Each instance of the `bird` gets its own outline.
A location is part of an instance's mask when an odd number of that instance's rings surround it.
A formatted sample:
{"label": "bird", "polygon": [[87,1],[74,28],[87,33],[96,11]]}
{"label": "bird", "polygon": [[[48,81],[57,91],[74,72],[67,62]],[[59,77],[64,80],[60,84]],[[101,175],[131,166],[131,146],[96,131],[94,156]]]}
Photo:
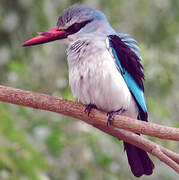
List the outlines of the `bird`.
{"label": "bird", "polygon": [[[108,116],[108,121],[107,125],[111,125],[114,117],[119,114],[144,121],[148,121],[148,112],[144,95],[144,75],[142,63],[142,58],[140,54],[140,50],[135,39],[129,34],[121,33],[117,33],[111,26],[103,12],[92,7],[78,4],[75,4],[64,10],[58,19],[56,27],[41,33],[24,43],[23,46],[32,46],[59,40],[68,46],[67,51],[67,59],[69,75],[69,84],[71,88],[73,96],[86,105],[86,109],[89,115],[92,108],[97,108],[106,112]],[[143,175],[152,175],[155,166],[145,151],[137,147],[126,142],[124,142],[124,150],[126,151],[129,165],[134,176],[139,177]]]}

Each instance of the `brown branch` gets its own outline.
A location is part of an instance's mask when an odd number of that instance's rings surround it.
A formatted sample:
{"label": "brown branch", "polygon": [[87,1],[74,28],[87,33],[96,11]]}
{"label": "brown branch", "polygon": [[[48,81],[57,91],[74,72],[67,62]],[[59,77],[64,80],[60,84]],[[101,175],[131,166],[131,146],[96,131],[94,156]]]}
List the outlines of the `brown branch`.
{"label": "brown branch", "polygon": [[20,105],[54,112],[59,113],[79,119],[80,119],[109,134],[119,139],[121,139],[143,149],[148,152],[157,157],[164,162],[174,169],[175,171],[179,173],[179,154],[173,152],[159,145],[133,133],[134,132],[152,136],[164,139],[167,139],[179,141],[179,129],[158,125],[157,124],[140,121],[123,116],[116,116],[113,122],[113,125],[108,127],[106,126],[107,118],[106,113],[102,112],[98,110],[94,110],[90,113],[90,117],[84,112],[85,106],[79,103],[68,101],[58,97],[54,97],[43,94],[36,93],[8,87],[0,86],[0,100],[2,101]]}
{"label": "brown branch", "polygon": [[129,131],[123,130],[124,129],[119,129],[112,127],[110,129],[106,127],[97,125],[95,127],[119,139],[121,139],[142,149],[146,151],[155,156],[162,161],[172,168],[178,173],[179,173],[179,154],[173,152],[151,141],[144,138],[145,137],[139,136]]}
{"label": "brown branch", "polygon": [[[95,109],[90,113],[90,117],[85,113],[84,112],[85,106],[79,103],[74,102],[66,100],[62,98],[57,97],[53,97],[48,95],[36,93],[8,87],[0,85],[0,100],[2,101],[20,105],[39,109],[46,110],[59,113],[88,122],[88,123],[93,125],[94,124],[102,125],[106,124],[107,120],[107,118],[106,113],[103,112]],[[113,122],[113,126],[117,128],[120,128],[134,132],[147,135],[164,139],[167,139],[179,141],[179,128],[173,128],[160,125],[152,123],[141,121],[136,120],[125,116],[121,116],[119,115],[117,116],[116,116]]]}

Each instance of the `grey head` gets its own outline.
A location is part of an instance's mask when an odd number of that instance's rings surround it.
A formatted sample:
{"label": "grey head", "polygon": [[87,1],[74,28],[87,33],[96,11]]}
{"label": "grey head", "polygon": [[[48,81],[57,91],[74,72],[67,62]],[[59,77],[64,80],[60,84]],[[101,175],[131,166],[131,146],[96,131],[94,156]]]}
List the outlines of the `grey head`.
{"label": "grey head", "polygon": [[57,25],[60,30],[65,30],[67,34],[67,39],[71,41],[72,41],[80,37],[86,36],[103,35],[108,35],[114,32],[114,31],[110,25],[109,24],[105,15],[100,11],[88,6],[80,5],[74,5],[72,6],[71,6],[62,13],[58,20]]}
{"label": "grey head", "polygon": [[73,5],[64,11],[59,18],[57,23],[57,27],[54,28],[44,32],[40,33],[35,37],[25,42],[23,46],[31,46],[46,43],[57,40],[60,40],[67,44],[69,44],[74,41],[80,38],[107,38],[105,37],[111,34],[115,34],[115,32],[109,24],[105,16],[102,12],[91,7],[86,6],[82,5]]}

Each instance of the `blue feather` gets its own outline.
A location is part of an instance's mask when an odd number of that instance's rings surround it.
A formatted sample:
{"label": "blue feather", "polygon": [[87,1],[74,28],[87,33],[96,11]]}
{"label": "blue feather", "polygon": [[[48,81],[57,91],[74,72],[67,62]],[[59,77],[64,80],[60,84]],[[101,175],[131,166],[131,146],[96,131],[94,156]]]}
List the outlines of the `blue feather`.
{"label": "blue feather", "polygon": [[[117,65],[120,69],[122,75],[129,89],[132,93],[138,103],[144,112],[147,112],[146,101],[145,103],[144,93],[143,91],[138,85],[132,76],[123,68],[117,55],[117,53],[115,49],[113,47],[111,42],[110,45],[111,49],[112,47],[112,52],[113,54]],[[139,115],[140,117],[140,114]]]}

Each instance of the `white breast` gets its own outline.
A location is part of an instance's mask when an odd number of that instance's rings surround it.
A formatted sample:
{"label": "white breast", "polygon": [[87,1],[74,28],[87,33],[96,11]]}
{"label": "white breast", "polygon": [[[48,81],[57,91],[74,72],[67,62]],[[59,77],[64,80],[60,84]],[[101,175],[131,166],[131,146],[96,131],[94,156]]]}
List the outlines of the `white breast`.
{"label": "white breast", "polygon": [[83,104],[95,104],[98,108],[103,110],[107,112],[119,110],[121,108],[128,110],[128,114],[136,118],[137,114],[135,106],[135,103],[131,94],[124,80],[116,66],[115,61],[112,55],[109,50],[108,46],[104,40],[95,40],[95,43],[90,40],[77,40],[68,48],[67,53],[68,57],[69,73],[69,83],[71,87],[74,97],[78,98]]}

